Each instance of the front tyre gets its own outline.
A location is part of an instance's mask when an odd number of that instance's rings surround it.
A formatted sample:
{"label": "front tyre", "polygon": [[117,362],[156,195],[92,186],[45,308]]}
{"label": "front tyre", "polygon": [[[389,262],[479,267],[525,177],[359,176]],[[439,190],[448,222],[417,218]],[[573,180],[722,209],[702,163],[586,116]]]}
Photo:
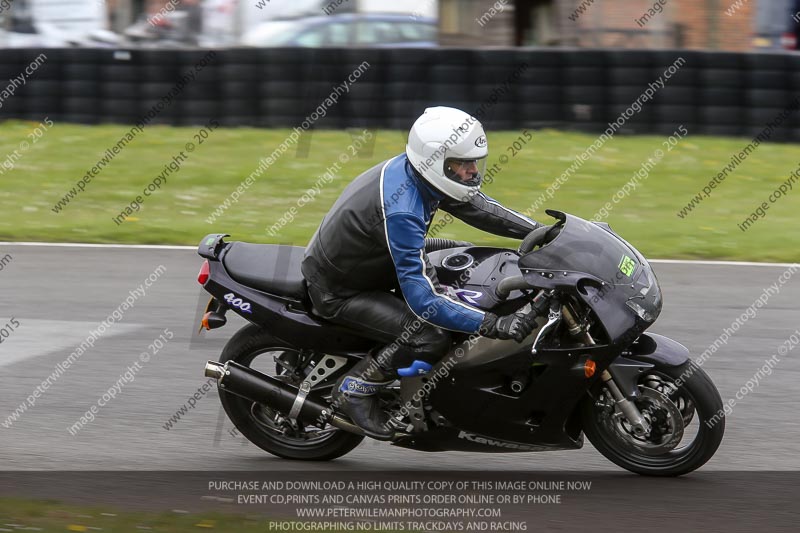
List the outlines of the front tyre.
{"label": "front tyre", "polygon": [[[286,418],[266,405],[253,402],[219,389],[220,400],[227,415],[238,430],[251,442],[269,453],[285,459],[324,461],[337,458],[351,451],[365,438],[330,426],[322,428],[300,424]],[[302,373],[308,362],[308,355],[270,335],[267,331],[251,323],[238,331],[226,344],[220,358],[221,363],[233,361],[276,377],[297,387],[302,381]],[[310,354],[312,358],[322,354]]]}
{"label": "front tyre", "polygon": [[722,400],[715,386],[707,374],[691,360],[679,366],[671,367],[657,365],[642,375],[638,382],[639,394],[634,402],[652,427],[647,435],[638,435],[614,406],[610,392],[604,386],[599,394],[585,399],[581,406],[581,415],[584,431],[590,441],[600,453],[620,467],[639,474],[657,476],[677,476],[692,472],[707,462],[718,449],[724,434],[725,418],[717,413],[722,413]]}

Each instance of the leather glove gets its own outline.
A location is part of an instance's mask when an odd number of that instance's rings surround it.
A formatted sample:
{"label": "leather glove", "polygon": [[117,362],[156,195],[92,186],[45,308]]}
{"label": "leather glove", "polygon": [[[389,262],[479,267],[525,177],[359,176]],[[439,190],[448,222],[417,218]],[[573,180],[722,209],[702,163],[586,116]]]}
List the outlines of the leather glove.
{"label": "leather glove", "polygon": [[532,332],[536,325],[535,320],[536,314],[518,311],[502,317],[490,312],[486,312],[485,316],[480,328],[479,333],[485,337],[499,339],[513,339],[517,342],[521,342]]}

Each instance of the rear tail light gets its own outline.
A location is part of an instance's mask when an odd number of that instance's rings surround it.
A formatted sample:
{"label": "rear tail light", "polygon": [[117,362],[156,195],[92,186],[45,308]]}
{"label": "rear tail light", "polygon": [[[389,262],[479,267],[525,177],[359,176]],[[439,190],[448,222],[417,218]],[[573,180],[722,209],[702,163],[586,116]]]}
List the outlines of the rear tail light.
{"label": "rear tail light", "polygon": [[197,280],[201,285],[205,285],[209,277],[210,269],[209,265],[208,260],[205,260],[199,272]]}
{"label": "rear tail light", "polygon": [[797,48],[797,36],[793,33],[787,33],[782,34],[780,42],[783,49],[793,50]]}

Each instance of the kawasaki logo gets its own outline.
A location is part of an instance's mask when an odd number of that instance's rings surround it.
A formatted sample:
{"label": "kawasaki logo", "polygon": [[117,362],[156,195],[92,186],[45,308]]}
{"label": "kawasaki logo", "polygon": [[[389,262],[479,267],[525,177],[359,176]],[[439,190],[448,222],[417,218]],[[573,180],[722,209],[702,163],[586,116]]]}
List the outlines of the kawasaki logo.
{"label": "kawasaki logo", "polygon": [[476,443],[491,446],[519,450],[533,451],[542,449],[542,447],[529,445],[506,441],[496,440],[469,433],[463,431],[459,431],[458,438],[464,439]]}

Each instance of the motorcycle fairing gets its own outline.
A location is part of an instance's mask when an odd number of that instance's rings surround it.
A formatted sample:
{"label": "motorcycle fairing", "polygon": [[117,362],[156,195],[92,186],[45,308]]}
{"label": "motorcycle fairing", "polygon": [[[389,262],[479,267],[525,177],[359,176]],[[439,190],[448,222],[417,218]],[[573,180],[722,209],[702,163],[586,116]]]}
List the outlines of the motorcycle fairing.
{"label": "motorcycle fairing", "polygon": [[[582,429],[578,422],[577,410],[586,391],[599,384],[602,370],[608,368],[627,397],[638,396],[637,379],[656,363],[681,364],[688,359],[688,350],[678,343],[660,335],[646,334],[634,343],[626,357],[620,357],[618,347],[600,345],[575,349],[542,349],[534,356],[529,352],[535,333],[519,346],[485,338],[474,340],[468,350],[468,340],[458,345],[430,371],[426,379],[432,382],[428,394],[434,416],[442,416],[452,427],[434,427],[395,442],[399,446],[427,451],[539,451],[580,448],[583,444]],[[509,381],[515,377],[526,379],[526,386],[519,394],[509,389]],[[590,358],[597,363],[597,372],[588,379],[584,372],[584,363]],[[424,387],[424,379],[418,376],[416,385],[407,389],[413,392]],[[464,433],[481,437],[469,442]]]}
{"label": "motorcycle fairing", "polygon": [[401,438],[391,443],[399,447],[421,451],[432,452],[455,451],[495,453],[551,451],[576,448],[574,446],[562,447],[501,440],[491,436],[476,434],[460,429],[449,427],[442,427],[423,433]]}
{"label": "motorcycle fairing", "polygon": [[596,224],[562,212],[550,210],[546,212],[562,221],[562,226],[558,235],[549,243],[520,257],[518,266],[526,280],[534,286],[544,289],[554,289],[573,294],[591,308],[600,320],[612,343],[619,344],[629,343],[656,320],[661,311],[662,303],[661,291],[652,268],[643,256],[620,237],[613,232],[607,224]]}
{"label": "motorcycle fairing", "polygon": [[631,346],[631,352],[627,357],[648,363],[676,367],[681,365],[690,360],[690,351],[680,343],[667,337],[657,334],[648,332],[641,335]]}
{"label": "motorcycle fairing", "polygon": [[[524,295],[521,291],[512,291],[507,299],[502,299],[497,296],[496,291],[497,286],[505,277],[521,275],[518,265],[519,255],[505,248],[477,246],[468,246],[430,252],[427,257],[435,269],[440,284],[450,286],[458,290],[469,291],[473,293],[469,300],[461,299],[472,305],[483,310],[493,310]],[[447,259],[458,255],[463,255],[472,258],[469,267],[455,269],[447,266]]]}
{"label": "motorcycle fairing", "polygon": [[210,234],[202,239],[198,247],[198,254],[202,257],[209,259],[217,259],[221,251],[227,243],[223,241],[224,237],[231,236],[228,234]]}
{"label": "motorcycle fairing", "polygon": [[[359,335],[356,331],[323,320],[312,314],[307,303],[283,296],[266,293],[240,283],[231,278],[222,261],[230,243],[222,243],[221,247],[214,250],[214,257],[208,257],[209,269],[209,277],[203,288],[228,310],[233,311],[248,321],[269,329],[270,333],[297,348],[319,350],[329,354],[362,356],[375,347],[376,343]],[[231,293],[250,305],[250,312],[244,313],[241,309],[225,305],[225,295]]]}

